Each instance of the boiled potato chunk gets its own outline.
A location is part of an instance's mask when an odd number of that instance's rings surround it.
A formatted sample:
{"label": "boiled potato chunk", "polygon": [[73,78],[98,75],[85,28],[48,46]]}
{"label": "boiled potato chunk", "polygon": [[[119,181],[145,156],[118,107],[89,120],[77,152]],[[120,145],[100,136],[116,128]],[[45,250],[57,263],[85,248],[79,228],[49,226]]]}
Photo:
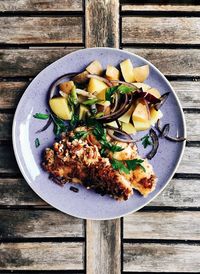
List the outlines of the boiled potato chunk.
{"label": "boiled potato chunk", "polygon": [[133,119],[134,126],[137,132],[138,131],[144,131],[150,128],[151,124],[150,126],[150,121],[143,122],[135,121]]}
{"label": "boiled potato chunk", "polygon": [[143,88],[141,89],[145,92],[150,89],[152,88],[148,85],[144,83],[138,82],[139,83],[136,82],[134,83],[133,83],[136,87],[141,88]]}
{"label": "boiled potato chunk", "polygon": [[80,105],[79,118],[79,120],[84,120],[85,119],[87,114],[89,114],[89,111],[87,107],[83,105]]}
{"label": "boiled potato chunk", "polygon": [[51,109],[54,113],[55,114],[60,118],[64,120],[70,120],[72,115],[72,113],[70,109],[67,101],[66,98],[61,97],[57,97],[49,100],[49,104]]}
{"label": "boiled potato chunk", "polygon": [[90,65],[86,67],[86,72],[87,70],[90,74],[101,75],[103,71],[103,69],[99,61],[98,60],[94,60],[96,61],[93,61]]}
{"label": "boiled potato chunk", "polygon": [[113,121],[111,122],[106,124],[115,128],[118,128],[117,122],[115,121]]}
{"label": "boiled potato chunk", "polygon": [[92,93],[97,92],[99,92],[109,87],[103,82],[97,79],[93,78],[91,78],[88,85],[88,92]]}
{"label": "boiled potato chunk", "polygon": [[155,125],[158,120],[158,119],[162,118],[163,114],[162,113],[159,109],[158,111],[153,107],[151,107],[150,110],[150,121],[151,125]]}
{"label": "boiled potato chunk", "polygon": [[124,60],[124,61],[120,63],[120,66],[123,77],[126,82],[132,82],[136,81],[134,79],[133,70],[133,66],[130,60],[131,59],[128,59]]}
{"label": "boiled potato chunk", "polygon": [[153,88],[151,88],[147,90],[147,92],[153,95],[157,98],[160,98],[161,97],[160,93],[157,89]]}
{"label": "boiled potato chunk", "polygon": [[104,89],[100,91],[96,94],[96,97],[97,99],[105,101],[106,99],[106,92],[107,88],[105,89]]}
{"label": "boiled potato chunk", "polygon": [[120,74],[119,70],[113,66],[109,65],[108,64],[106,71],[106,78],[109,80],[119,80]]}
{"label": "boiled potato chunk", "polygon": [[61,91],[67,94],[69,94],[72,89],[74,86],[74,82],[72,81],[66,81],[68,82],[64,82],[59,85],[59,87]]}
{"label": "boiled potato chunk", "polygon": [[129,134],[135,134],[136,132],[136,130],[134,126],[130,123],[122,123],[122,130]]}
{"label": "boiled potato chunk", "polygon": [[76,83],[81,84],[86,83],[88,81],[88,77],[86,76],[88,76],[88,72],[86,71],[84,71],[80,73],[73,77],[73,81]]}
{"label": "boiled potato chunk", "polygon": [[143,122],[147,122],[149,119],[149,110],[147,108],[146,104],[144,104],[141,102],[139,102],[136,106],[136,107],[132,115],[133,122],[134,121]]}
{"label": "boiled potato chunk", "polygon": [[124,123],[129,123],[130,121],[131,116],[133,112],[135,106],[133,106],[135,105],[131,106],[129,110],[124,114],[120,117],[119,116],[118,120]]}
{"label": "boiled potato chunk", "polygon": [[144,80],[146,80],[149,74],[149,65],[145,65],[143,66],[137,67],[133,69],[133,75],[134,81],[139,82],[144,82]]}

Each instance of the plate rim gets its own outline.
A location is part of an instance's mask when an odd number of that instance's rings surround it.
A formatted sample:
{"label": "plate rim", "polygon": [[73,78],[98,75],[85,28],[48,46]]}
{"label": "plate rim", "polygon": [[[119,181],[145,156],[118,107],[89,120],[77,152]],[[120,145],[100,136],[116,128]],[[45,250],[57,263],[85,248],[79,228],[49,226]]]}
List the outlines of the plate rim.
{"label": "plate rim", "polygon": [[162,72],[149,61],[142,57],[134,53],[121,49],[105,47],[92,47],[90,48],[85,48],[73,51],[67,54],[53,62],[40,71],[32,80],[27,87],[19,101],[16,108],[12,124],[12,142],[15,158],[18,166],[25,180],[33,191],[37,194],[39,198],[43,200],[48,204],[60,211],[66,214],[80,219],[91,220],[111,220],[123,217],[138,211],[147,205],[157,197],[167,186],[173,177],[178,167],[183,156],[186,144],[186,139],[183,143],[179,157],[177,162],[169,178],[161,188],[150,200],[146,201],[143,205],[139,206],[132,210],[124,214],[120,215],[116,215],[115,217],[97,218],[88,218],[81,216],[73,214],[68,213],[56,206],[51,203],[45,198],[41,197],[38,191],[35,190],[32,184],[23,168],[17,149],[16,139],[14,135],[16,124],[17,116],[22,104],[23,97],[27,91],[28,88],[35,79],[37,77],[48,67],[53,64],[54,64],[67,56],[75,54],[78,52],[82,51],[99,50],[97,49],[105,50],[109,50],[118,52],[124,52],[143,61],[145,63],[151,66],[168,85],[171,89],[179,107],[180,112],[183,123],[183,132],[185,139],[187,136],[186,123],[183,110],[179,99],[174,89]]}

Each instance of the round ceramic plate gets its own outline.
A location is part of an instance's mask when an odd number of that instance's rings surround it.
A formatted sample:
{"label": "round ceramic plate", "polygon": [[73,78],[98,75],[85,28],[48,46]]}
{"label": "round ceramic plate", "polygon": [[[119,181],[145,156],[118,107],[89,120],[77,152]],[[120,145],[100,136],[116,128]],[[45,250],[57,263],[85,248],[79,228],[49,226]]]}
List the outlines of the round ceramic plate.
{"label": "round ceramic plate", "polygon": [[[150,161],[158,178],[156,189],[146,199],[135,191],[133,196],[127,201],[118,202],[107,195],[103,197],[90,190],[86,190],[83,186],[78,186],[80,192],[76,193],[69,190],[70,184],[61,187],[51,181],[48,174],[41,168],[42,154],[45,148],[52,145],[54,141],[53,126],[50,126],[45,132],[39,133],[35,132],[45,125],[45,121],[32,118],[34,113],[39,112],[44,113],[48,107],[47,100],[48,89],[52,82],[61,75],[72,72],[81,72],[91,62],[96,59],[100,61],[105,69],[108,63],[116,66],[125,59],[130,58],[134,66],[139,66],[149,64],[150,68],[150,73],[146,83],[153,87],[157,88],[161,93],[170,92],[168,99],[162,108],[163,115],[162,124],[171,123],[170,134],[174,136],[185,136],[185,124],[182,109],[175,93],[163,74],[150,63],[144,59],[136,55],[121,50],[108,48],[88,48],[71,53],[53,63],[39,73],[27,88],[19,103],[14,117],[13,126],[13,132],[12,136],[15,155],[20,169],[27,182],[30,186],[41,198],[54,207],[68,214],[78,217],[88,219],[111,219],[119,217],[138,210],[147,204],[160,193],[173,176],[181,158],[185,144],[185,142],[175,143],[168,141],[164,139],[160,139],[160,143],[158,151],[155,157]],[[139,146],[139,151],[140,155],[145,156],[149,150]],[[40,139],[40,146],[36,149],[35,144],[36,137]],[[146,134],[143,131],[142,135]]]}

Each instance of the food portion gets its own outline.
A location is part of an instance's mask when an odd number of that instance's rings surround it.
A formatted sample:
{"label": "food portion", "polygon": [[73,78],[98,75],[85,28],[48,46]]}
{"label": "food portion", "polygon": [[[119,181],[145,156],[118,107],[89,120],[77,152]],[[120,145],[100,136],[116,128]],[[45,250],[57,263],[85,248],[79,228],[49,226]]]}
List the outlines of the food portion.
{"label": "food portion", "polygon": [[[170,125],[166,124],[162,127],[160,121],[163,115],[160,109],[168,97],[170,93],[163,93],[143,82],[149,77],[149,65],[134,67],[130,59],[126,59],[121,62],[117,68],[108,63],[104,71],[100,62],[96,60],[89,64],[83,72],[65,74],[54,81],[49,90],[49,112],[45,114],[41,113],[36,113],[33,118],[47,120],[46,125],[36,133],[42,132],[47,129],[52,122],[54,126],[54,132],[58,141],[52,144],[52,148],[46,148],[44,155],[43,167],[50,175],[53,181],[61,185],[69,182],[83,185],[88,189],[92,189],[101,195],[108,194],[118,200],[126,200],[133,195],[133,189],[137,190],[141,195],[146,196],[155,189],[156,181],[156,176],[151,165],[148,161],[155,156],[159,147],[159,137],[165,138],[170,141],[184,141],[184,137],[174,137],[170,135]],[[136,145],[140,141],[144,148],[151,146],[150,152],[146,155],[146,159],[141,159]],[[137,132],[149,130],[143,137],[137,138]],[[41,144],[37,137],[35,143],[36,148]],[[156,126],[155,131],[152,127]]]}
{"label": "food portion", "polygon": [[[130,144],[113,141],[108,135],[104,135],[105,139],[103,143],[101,137],[98,141],[95,135],[95,128],[89,128],[81,127],[75,129],[75,130],[63,135],[60,141],[54,143],[52,148],[47,148],[45,151],[43,166],[47,172],[49,172],[56,183],[63,184],[70,182],[77,184],[82,184],[88,189],[92,189],[102,195],[108,194],[118,200],[127,200],[133,193],[133,189],[137,189],[142,195],[146,196],[155,189],[156,177],[151,166],[147,161],[140,158],[137,151],[135,144]],[[113,147],[110,152],[109,147]]]}

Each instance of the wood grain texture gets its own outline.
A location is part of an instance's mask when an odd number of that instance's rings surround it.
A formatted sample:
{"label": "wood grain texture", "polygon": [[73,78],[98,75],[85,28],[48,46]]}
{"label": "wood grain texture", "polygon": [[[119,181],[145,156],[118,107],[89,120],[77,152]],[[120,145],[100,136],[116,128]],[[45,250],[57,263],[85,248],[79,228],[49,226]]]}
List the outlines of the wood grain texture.
{"label": "wood grain texture", "polygon": [[144,17],[135,16],[131,17],[122,17],[122,43],[134,43],[163,44],[200,44],[200,22],[198,18],[192,17]]}
{"label": "wood grain texture", "polygon": [[[190,179],[173,179],[159,196],[158,196],[147,206],[160,207],[158,206],[167,207],[185,208],[192,207],[200,207],[200,180]],[[1,178],[0,181],[0,206],[29,206],[44,207],[49,208],[50,206],[44,202],[40,197],[35,194],[24,179]]]}
{"label": "wood grain texture", "polygon": [[[87,274],[93,274],[91,273],[100,274],[104,273],[121,274],[121,254],[120,219],[115,220],[103,221],[87,220],[86,225],[86,270]],[[86,47],[99,47],[97,46],[119,47],[119,0],[86,0],[86,16],[85,20],[86,30],[85,34],[86,38]]]}
{"label": "wood grain texture", "polygon": [[16,174],[20,174],[19,168],[18,168],[14,154],[12,145],[5,145],[7,144],[0,146],[0,173],[7,173]]}
{"label": "wood grain texture", "polygon": [[2,49],[0,51],[0,66],[1,68],[0,73],[0,77],[12,77],[25,76],[32,77],[34,76],[47,66],[53,62],[69,53],[74,51],[80,49],[80,47],[58,48],[48,48],[43,47],[45,48],[17,49],[13,50],[9,49],[10,50]]}
{"label": "wood grain texture", "polygon": [[55,0],[57,1],[51,0],[17,0],[19,1],[13,0],[6,1],[4,0],[0,0],[0,12],[21,11],[81,11],[83,10],[82,1],[83,0],[75,0],[77,1],[69,0]]}
{"label": "wood grain texture", "polygon": [[0,239],[9,238],[34,238],[57,237],[84,237],[84,221],[80,219],[67,215],[58,211],[46,210],[14,210],[4,209],[0,211],[1,220],[0,225]]}
{"label": "wood grain texture", "polygon": [[119,274],[121,266],[120,265],[120,218],[115,220],[103,221],[87,221],[86,231],[86,240],[87,260],[87,264],[86,268],[88,273],[93,273],[97,274],[106,273]]}
{"label": "wood grain texture", "polygon": [[124,271],[147,272],[176,272],[180,273],[187,272],[198,272],[200,268],[200,261],[199,259],[200,247],[198,244],[194,245],[180,244],[164,244],[146,243],[142,244],[138,243],[124,243]]}
{"label": "wood grain texture", "polygon": [[184,108],[200,108],[200,81],[170,81],[171,84],[179,98],[182,106]]}
{"label": "wood grain texture", "polygon": [[86,0],[86,22],[85,20],[86,28],[86,47],[106,47],[104,46],[113,47],[119,47],[119,30],[118,26],[119,14],[119,0]]}
{"label": "wood grain texture", "polygon": [[164,74],[168,76],[170,75],[177,76],[199,76],[200,66],[200,50],[196,49],[172,49],[142,48],[134,47],[136,48],[128,48],[124,47],[124,49],[130,52],[132,52],[141,56],[145,58],[152,63]]}
{"label": "wood grain texture", "polygon": [[0,43],[5,44],[18,44],[41,43],[83,43],[82,36],[82,17],[60,17],[52,16],[50,17],[1,17],[0,20],[1,30]]}
{"label": "wood grain texture", "polygon": [[[177,94],[183,108],[200,108],[200,81],[170,81],[174,89]],[[0,106],[1,109],[11,109],[15,108],[25,89],[28,85],[30,83],[25,81],[23,82],[16,82],[12,81],[14,82],[0,82],[0,93],[1,97]]]}
{"label": "wood grain texture", "polygon": [[[185,112],[185,116],[187,128],[187,140],[190,141],[200,141],[200,113],[189,113]],[[4,113],[0,113],[0,140],[11,140],[12,134],[12,128],[13,114]],[[36,122],[38,125],[38,129],[42,128],[46,121],[40,121]],[[47,131],[51,130],[50,127]]]}
{"label": "wood grain texture", "polygon": [[0,82],[0,94],[1,98],[0,103],[0,108],[3,109],[11,109],[16,107],[24,91],[28,85],[29,82],[25,82],[21,81],[22,82]]}
{"label": "wood grain texture", "polygon": [[4,243],[0,244],[0,270],[48,270],[64,270],[73,269],[78,270],[83,269],[84,263],[84,244],[77,242],[74,243],[70,242],[67,243],[63,242],[46,242],[40,243]]}
{"label": "wood grain texture", "polygon": [[155,4],[140,4],[136,5],[134,0],[133,4],[123,4],[122,7],[122,11],[163,11],[170,12],[168,11],[183,12],[195,12],[200,11],[200,5],[194,5],[193,6],[192,1],[188,1],[187,0],[188,4],[181,4],[180,1],[176,4],[169,4],[165,2],[167,1],[163,1],[162,0],[163,4],[159,4],[162,2],[160,0],[158,4],[154,3]]}
{"label": "wood grain texture", "polygon": [[181,211],[179,212],[174,211],[166,212],[159,211],[157,212],[137,212],[124,217],[124,238],[145,239],[167,239],[190,240],[200,240],[200,231],[199,227],[200,217],[200,212]]}

